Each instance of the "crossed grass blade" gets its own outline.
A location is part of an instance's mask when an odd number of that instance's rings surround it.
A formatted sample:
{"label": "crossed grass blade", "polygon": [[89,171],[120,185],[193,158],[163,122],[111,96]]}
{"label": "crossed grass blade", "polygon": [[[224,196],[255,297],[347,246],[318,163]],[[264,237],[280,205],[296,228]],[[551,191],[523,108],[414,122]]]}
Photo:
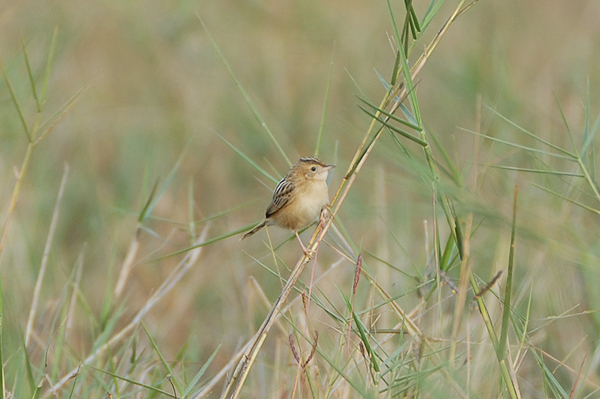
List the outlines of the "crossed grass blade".
{"label": "crossed grass blade", "polygon": [[561,151],[561,155],[556,153],[543,150],[519,144],[506,140],[487,135],[467,129],[460,129],[466,132],[483,138],[492,141],[507,145],[511,147],[523,150],[528,152],[535,153],[568,160],[575,162],[577,161],[577,156],[573,154],[566,151]]}
{"label": "crossed grass blade", "polygon": [[[493,108],[487,106],[488,109],[507,123],[515,128],[519,131],[532,138],[536,141],[549,147],[562,154],[568,158],[575,159],[579,156],[566,150],[561,147],[550,142],[531,132],[497,111]],[[548,155],[556,155],[553,153],[547,152]],[[568,130],[570,138],[572,136],[570,130]],[[564,114],[561,110],[561,114],[563,114],[564,119]],[[487,135],[486,138],[490,138]]]}
{"label": "crossed grass blade", "polygon": [[176,392],[174,392],[174,396],[177,397],[182,395],[182,388],[178,378],[175,375],[171,366],[162,353],[156,342],[145,325],[142,321],[141,325],[145,332],[148,339],[149,340],[154,351],[160,360],[163,367],[167,370],[169,378],[173,385]]}
{"label": "crossed grass blade", "polygon": [[[379,114],[382,114],[395,121],[404,125],[405,126],[420,132],[424,129],[422,127],[414,123],[407,121],[374,105],[367,100],[360,97],[357,97],[359,100],[371,108]],[[409,138],[412,140],[417,139],[419,144],[424,146],[428,144],[424,141],[419,139],[413,136],[413,138]],[[379,118],[379,116],[375,116],[372,114],[368,114],[374,118]]]}
{"label": "crossed grass blade", "polygon": [[538,188],[556,196],[567,201],[584,209],[594,213],[600,215],[600,210],[584,204],[573,199],[567,196],[561,194],[555,191],[541,185],[534,183],[530,183],[534,186]]}
{"label": "crossed grass blade", "polygon": [[222,345],[218,345],[208,358],[200,369],[190,381],[187,388],[183,393],[183,397],[187,398],[192,396],[192,390],[199,382],[206,372],[211,363],[212,364]]}
{"label": "crossed grass blade", "polygon": [[358,107],[365,113],[382,124],[384,126],[390,130],[401,135],[402,136],[422,146],[428,145],[426,142],[395,126],[390,124],[385,120],[380,119],[376,114],[370,112],[361,106]]}
{"label": "crossed grass blade", "polygon": [[88,364],[86,367],[106,375],[110,376],[133,385],[138,386],[145,389],[150,394],[161,394],[171,398],[177,399],[178,397],[176,394],[169,392],[154,386],[137,381],[135,379],[125,376],[109,371],[98,368]]}

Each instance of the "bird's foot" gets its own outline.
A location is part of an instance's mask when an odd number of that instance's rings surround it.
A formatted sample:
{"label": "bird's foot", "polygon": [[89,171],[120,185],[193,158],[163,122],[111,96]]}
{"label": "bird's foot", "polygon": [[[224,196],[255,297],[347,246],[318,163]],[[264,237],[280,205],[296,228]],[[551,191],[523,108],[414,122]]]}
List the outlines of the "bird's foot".
{"label": "bird's foot", "polygon": [[326,205],[321,209],[318,226],[321,228],[323,228],[328,217],[333,217],[333,214],[332,209],[330,204]]}

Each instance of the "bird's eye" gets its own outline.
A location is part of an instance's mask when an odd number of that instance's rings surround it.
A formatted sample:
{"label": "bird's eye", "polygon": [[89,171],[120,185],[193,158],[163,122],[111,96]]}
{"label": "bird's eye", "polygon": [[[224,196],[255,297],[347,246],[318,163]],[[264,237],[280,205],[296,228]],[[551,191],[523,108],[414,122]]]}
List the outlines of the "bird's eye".
{"label": "bird's eye", "polygon": [[311,171],[314,171],[312,172],[316,171],[316,167],[314,165],[312,168],[311,166]]}

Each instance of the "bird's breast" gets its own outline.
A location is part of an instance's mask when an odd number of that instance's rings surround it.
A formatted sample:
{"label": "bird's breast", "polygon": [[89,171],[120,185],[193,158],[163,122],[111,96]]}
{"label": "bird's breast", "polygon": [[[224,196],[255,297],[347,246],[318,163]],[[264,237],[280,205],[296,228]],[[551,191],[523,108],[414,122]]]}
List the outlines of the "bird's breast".
{"label": "bird's breast", "polygon": [[329,203],[328,188],[325,181],[312,181],[295,188],[296,192],[293,201],[287,206],[275,215],[277,223],[282,226],[293,230],[297,230],[311,224],[319,215],[323,207]]}

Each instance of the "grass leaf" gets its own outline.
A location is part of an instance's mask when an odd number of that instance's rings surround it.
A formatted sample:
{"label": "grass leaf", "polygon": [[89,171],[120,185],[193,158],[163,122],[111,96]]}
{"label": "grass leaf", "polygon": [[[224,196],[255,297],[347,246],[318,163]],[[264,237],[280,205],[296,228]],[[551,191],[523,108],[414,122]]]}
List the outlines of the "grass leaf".
{"label": "grass leaf", "polygon": [[164,395],[171,398],[177,399],[177,396],[171,393],[156,387],[136,381],[136,380],[105,370],[97,368],[88,364],[87,367],[99,372],[100,372],[118,379],[140,387],[147,389],[151,393],[156,393]]}
{"label": "grass leaf", "polygon": [[473,131],[466,129],[460,129],[466,132],[489,140],[527,151],[534,153],[538,153],[558,158],[565,159],[576,162],[577,160],[577,155],[566,152],[567,155],[563,155],[526,146],[518,144],[505,140]]}
{"label": "grass leaf", "polygon": [[46,68],[45,73],[44,82],[40,99],[42,105],[45,101],[47,92],[48,83],[50,79],[53,61],[58,39],[58,35],[59,29],[57,25],[54,31],[46,64]]}
{"label": "grass leaf", "polygon": [[370,112],[361,106],[359,106],[360,109],[375,120],[376,120],[389,129],[414,142],[422,146],[426,146],[428,144],[419,138],[414,136],[407,132],[395,126],[390,124],[386,121],[379,118],[373,113]]}
{"label": "grass leaf", "polygon": [[360,101],[372,108],[374,110],[410,128],[414,129],[418,131],[422,131],[421,127],[413,123],[404,120],[393,114],[391,114],[370,103],[370,102],[360,97],[357,97]]}
{"label": "grass leaf", "polygon": [[317,142],[315,150],[315,157],[318,157],[320,152],[323,135],[325,127],[327,113],[329,102],[333,70],[333,52],[332,55],[328,73],[327,85],[321,120],[317,137]]}
{"label": "grass leaf", "polygon": [[192,379],[188,385],[187,389],[183,393],[183,397],[188,397],[191,391],[194,387],[199,381],[206,372],[206,371],[215,358],[219,351],[222,345],[218,345],[216,349],[212,353],[200,369]]}
{"label": "grass leaf", "polygon": [[234,151],[254,168],[264,176],[270,180],[274,183],[276,183],[280,180],[269,174],[266,170],[261,167],[249,157],[222,136],[216,132],[214,133]]}
{"label": "grass leaf", "polygon": [[34,79],[26,49],[25,43],[23,37],[21,37],[21,43],[28,75],[31,88],[32,94],[35,100],[38,113],[41,113],[41,103],[38,97],[35,83],[35,79]]}
{"label": "grass leaf", "polygon": [[283,159],[287,162],[288,166],[292,166],[292,163],[285,153],[266,123],[241,83],[238,79],[222,53],[219,47],[199,14],[196,14],[204,30],[207,34],[217,54],[230,75],[234,81],[237,87],[256,120],[266,133],[269,138],[279,152]]}
{"label": "grass leaf", "polygon": [[571,158],[576,158],[578,157],[574,154],[548,141],[529,131],[503,115],[494,109],[488,106],[491,111],[502,119],[506,122],[520,131],[524,133],[528,136],[545,145]]}
{"label": "grass leaf", "polygon": [[21,124],[29,142],[33,142],[32,136],[24,115],[13,88],[10,80],[8,76],[3,63],[0,58],[0,69],[1,69],[11,96],[14,105],[18,113]]}
{"label": "grass leaf", "polygon": [[537,169],[526,168],[501,165],[489,165],[489,167],[506,170],[516,171],[529,173],[546,174],[560,176],[585,177],[583,174],[571,172],[556,171]]}
{"label": "grass leaf", "polygon": [[534,186],[554,195],[587,210],[597,214],[600,215],[600,210],[595,208],[593,208],[584,204],[574,200],[555,191],[534,183],[530,183]]}
{"label": "grass leaf", "polygon": [[194,249],[206,246],[225,239],[239,234],[248,230],[256,225],[256,223],[248,225],[234,231],[226,233],[222,235],[207,240],[195,245],[173,252],[161,257],[153,259],[152,261],[157,261],[165,259],[170,257],[179,255],[190,251]]}

